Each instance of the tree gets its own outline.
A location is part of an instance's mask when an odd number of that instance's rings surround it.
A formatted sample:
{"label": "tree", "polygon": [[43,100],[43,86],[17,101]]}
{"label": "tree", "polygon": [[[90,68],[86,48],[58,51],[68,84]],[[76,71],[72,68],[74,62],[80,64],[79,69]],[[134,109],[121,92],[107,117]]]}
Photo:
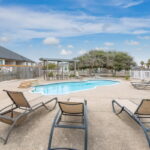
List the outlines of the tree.
{"label": "tree", "polygon": [[52,70],[56,69],[57,65],[53,63],[50,63],[42,68],[45,70],[48,70],[46,69],[51,70]]}
{"label": "tree", "polygon": [[126,53],[122,52],[117,52],[115,55],[114,59],[114,63],[113,66],[115,71],[128,70],[132,69],[131,68],[131,66],[135,66],[135,61],[134,63],[133,58]]}
{"label": "tree", "polygon": [[144,68],[144,63],[145,65],[144,61],[141,61],[140,63],[142,68]]}
{"label": "tree", "polygon": [[75,59],[79,60],[78,65],[80,69],[93,68],[99,68],[104,67],[105,64],[106,66],[106,58],[107,60],[106,55],[107,54],[103,51],[101,51],[93,50],[83,55],[76,58]]}
{"label": "tree", "polygon": [[106,68],[112,70],[114,69],[114,60],[116,53],[112,51],[109,51],[107,54]]}
{"label": "tree", "polygon": [[149,58],[146,64],[148,69],[150,68],[150,60]]}
{"label": "tree", "polygon": [[88,68],[88,69],[92,70],[96,68],[105,68],[110,69],[116,71],[127,70],[131,69],[131,67],[136,65],[134,61],[133,62],[133,58],[126,53],[123,52],[109,51],[108,52],[100,50],[92,50],[85,54],[76,58],[75,59],[79,60],[77,65],[79,69],[84,69]]}
{"label": "tree", "polygon": [[57,65],[53,63],[49,63],[48,65],[48,69],[51,70],[56,69]]}

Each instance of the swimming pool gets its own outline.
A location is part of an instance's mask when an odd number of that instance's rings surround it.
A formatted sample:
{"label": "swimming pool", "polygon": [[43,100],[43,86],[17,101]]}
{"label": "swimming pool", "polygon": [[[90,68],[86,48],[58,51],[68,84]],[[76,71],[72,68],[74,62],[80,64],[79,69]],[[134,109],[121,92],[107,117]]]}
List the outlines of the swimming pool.
{"label": "swimming pool", "polygon": [[74,82],[62,82],[49,84],[43,85],[41,85],[33,87],[32,92],[35,93],[40,93],[46,95],[59,95],[68,94],[74,92],[86,90],[96,88],[98,86],[112,85],[120,83],[118,82],[120,81],[106,80],[84,80],[86,81]]}

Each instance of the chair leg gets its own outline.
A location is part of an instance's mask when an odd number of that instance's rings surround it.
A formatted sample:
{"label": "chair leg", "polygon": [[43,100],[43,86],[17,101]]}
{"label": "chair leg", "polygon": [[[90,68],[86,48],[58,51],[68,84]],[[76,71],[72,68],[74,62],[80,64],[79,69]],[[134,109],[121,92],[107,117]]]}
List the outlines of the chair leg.
{"label": "chair leg", "polygon": [[85,130],[85,134],[84,137],[85,135],[84,141],[85,139],[84,144],[84,150],[87,150],[88,148],[88,131],[86,126]]}
{"label": "chair leg", "polygon": [[51,150],[52,142],[52,140],[54,132],[55,127],[53,125],[50,133],[48,148],[48,150]]}
{"label": "chair leg", "polygon": [[[113,99],[112,104],[113,112],[117,115],[118,115],[123,112],[121,111],[124,111],[124,107],[121,107],[118,103],[114,100]],[[121,109],[119,112],[116,112],[115,107],[114,105],[116,104],[120,107],[122,108]]]}
{"label": "chair leg", "polygon": [[7,134],[5,138],[1,137],[1,138],[4,142],[4,144],[7,144],[8,139],[12,131],[16,124],[16,122],[14,122],[9,129]]}
{"label": "chair leg", "polygon": [[43,103],[43,105],[45,108],[46,109],[49,111],[51,110]]}
{"label": "chair leg", "polygon": [[14,121],[12,125],[10,127],[7,134],[6,133],[6,138],[1,138],[4,142],[4,144],[7,144],[8,139],[13,129],[17,123],[18,120],[25,115],[26,115],[25,112],[24,113],[19,115]]}
{"label": "chair leg", "polygon": [[149,147],[150,147],[150,138],[148,134],[148,130],[147,132],[146,129],[142,127],[144,131],[144,133],[146,137]]}
{"label": "chair leg", "polygon": [[147,140],[147,141],[150,148],[150,135],[149,137],[148,132],[150,132],[144,125],[141,121],[140,119],[135,116],[132,116],[132,120],[133,119],[140,125],[143,130]]}
{"label": "chair leg", "polygon": [[58,112],[55,117],[53,122],[52,127],[50,133],[48,146],[48,150],[51,150],[52,144],[52,140],[54,132],[55,126],[56,123],[59,117],[60,112]]}
{"label": "chair leg", "polygon": [[85,127],[85,134],[84,137],[85,135],[84,140],[84,150],[88,150],[88,123],[87,110],[87,101],[85,101],[85,107],[84,111],[84,115],[83,119],[84,117]]}
{"label": "chair leg", "polygon": [[[45,108],[46,109],[49,111],[50,111],[54,110],[57,104],[57,100],[58,102],[57,98],[54,98],[49,101],[45,103],[43,103],[43,105]],[[46,105],[48,103],[53,101],[55,101],[55,103],[53,107],[51,108],[53,109],[49,109]]]}

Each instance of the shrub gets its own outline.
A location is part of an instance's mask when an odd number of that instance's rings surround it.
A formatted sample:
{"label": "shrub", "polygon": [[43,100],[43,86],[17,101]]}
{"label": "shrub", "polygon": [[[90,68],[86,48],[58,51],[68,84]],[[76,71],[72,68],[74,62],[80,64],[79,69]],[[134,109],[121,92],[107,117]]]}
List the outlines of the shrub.
{"label": "shrub", "polygon": [[70,74],[69,78],[70,77],[75,77],[75,75],[74,74]]}
{"label": "shrub", "polygon": [[53,72],[49,72],[48,75],[48,77],[53,77],[53,75],[54,77]]}
{"label": "shrub", "polygon": [[125,75],[125,80],[129,80],[130,78],[130,76],[128,74],[126,77]]}

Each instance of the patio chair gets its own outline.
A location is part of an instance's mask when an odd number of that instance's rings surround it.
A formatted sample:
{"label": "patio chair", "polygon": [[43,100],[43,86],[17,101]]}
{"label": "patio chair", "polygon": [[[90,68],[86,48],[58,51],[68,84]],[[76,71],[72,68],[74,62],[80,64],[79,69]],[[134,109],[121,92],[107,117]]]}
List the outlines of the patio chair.
{"label": "patio chair", "polygon": [[[27,116],[29,114],[39,108],[43,106],[43,107],[49,111],[51,111],[55,108],[57,103],[57,99],[56,97],[52,99],[45,102],[41,102],[34,105],[33,106],[29,104],[29,103],[26,99],[22,92],[10,91],[4,90],[8,95],[11,100],[12,100],[13,104],[11,104],[4,108],[0,110],[0,122],[10,125],[10,127],[7,134],[6,133],[6,137],[0,137],[1,140],[5,142],[3,143],[6,144],[11,133],[11,132],[15,126],[19,125]],[[53,107],[54,108],[50,109],[45,105],[51,102],[53,101],[55,102]]]}
{"label": "patio chair", "polygon": [[[150,119],[150,99],[143,99],[140,103],[139,105],[129,100],[113,100],[112,103],[113,112],[117,115],[118,115],[122,112],[125,111],[132,119],[138,123],[143,130],[146,137],[147,141],[149,145],[150,148],[150,138],[149,131],[150,133],[150,128],[149,128],[145,125],[148,125],[150,122],[148,122],[148,119]],[[121,108],[117,113],[115,106],[115,105],[120,107]]]}
{"label": "patio chair", "polygon": [[150,88],[150,81],[146,82],[131,82],[131,84],[134,88],[139,89],[145,89]]}
{"label": "patio chair", "polygon": [[[84,102],[69,102],[71,101],[63,102],[58,102],[60,109],[57,114],[53,122],[51,130],[49,139],[48,150],[77,150],[74,148],[60,148],[62,147],[56,148],[52,148],[52,140],[55,128],[63,128],[78,129],[82,129],[84,132],[84,150],[87,150],[88,148],[88,130],[87,113],[87,102],[85,99]],[[82,121],[81,120],[80,125],[78,123],[80,122],[74,121],[76,122],[69,121],[65,121],[61,118],[64,116],[69,116],[73,117],[73,116],[77,117],[81,117]]]}

